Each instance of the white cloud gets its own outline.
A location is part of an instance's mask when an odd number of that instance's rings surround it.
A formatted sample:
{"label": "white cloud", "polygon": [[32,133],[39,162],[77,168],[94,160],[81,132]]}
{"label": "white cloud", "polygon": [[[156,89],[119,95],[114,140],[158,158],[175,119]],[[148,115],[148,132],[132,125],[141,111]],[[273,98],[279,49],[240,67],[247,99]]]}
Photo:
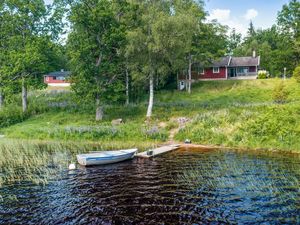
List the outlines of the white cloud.
{"label": "white cloud", "polygon": [[244,16],[245,19],[247,20],[251,20],[257,17],[258,13],[258,11],[254,9],[248,9],[245,15]]}
{"label": "white cloud", "polygon": [[237,32],[242,33],[240,34],[246,35],[247,32],[247,28],[248,24],[243,24],[241,20],[231,15],[231,10],[227,9],[213,9],[208,18],[209,21],[216,20],[222,24],[225,25],[229,26],[231,28],[235,28]]}
{"label": "white cloud", "polygon": [[213,9],[212,12],[208,18],[209,20],[213,20],[215,19],[219,21],[219,22],[223,22],[228,20],[230,19],[230,15],[231,11],[228,9]]}

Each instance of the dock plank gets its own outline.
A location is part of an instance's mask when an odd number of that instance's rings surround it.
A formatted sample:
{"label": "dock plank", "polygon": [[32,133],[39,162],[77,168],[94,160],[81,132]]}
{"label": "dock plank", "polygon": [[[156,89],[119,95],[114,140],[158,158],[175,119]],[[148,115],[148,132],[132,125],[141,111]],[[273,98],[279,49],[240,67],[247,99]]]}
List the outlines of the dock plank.
{"label": "dock plank", "polygon": [[166,145],[168,146],[164,146],[153,149],[150,149],[154,152],[153,153],[152,155],[148,155],[147,153],[148,151],[143,152],[139,153],[136,155],[137,157],[148,158],[155,157],[155,156],[163,154],[177,149],[181,146],[179,145]]}

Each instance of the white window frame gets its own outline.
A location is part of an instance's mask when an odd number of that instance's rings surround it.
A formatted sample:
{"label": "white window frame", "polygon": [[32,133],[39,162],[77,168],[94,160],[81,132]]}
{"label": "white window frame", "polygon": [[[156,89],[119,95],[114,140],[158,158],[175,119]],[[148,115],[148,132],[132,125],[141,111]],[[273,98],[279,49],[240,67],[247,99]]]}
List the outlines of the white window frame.
{"label": "white window frame", "polygon": [[[220,68],[218,67],[213,67],[213,73],[216,74],[220,73]],[[217,69],[217,71],[214,70]]]}

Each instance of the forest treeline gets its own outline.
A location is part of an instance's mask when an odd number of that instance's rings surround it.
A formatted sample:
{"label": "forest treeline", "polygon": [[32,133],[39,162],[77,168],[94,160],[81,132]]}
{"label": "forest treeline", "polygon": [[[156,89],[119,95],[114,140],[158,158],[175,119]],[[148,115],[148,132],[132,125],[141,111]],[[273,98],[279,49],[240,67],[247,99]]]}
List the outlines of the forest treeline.
{"label": "forest treeline", "polygon": [[261,68],[267,70],[271,77],[282,76],[284,67],[290,77],[300,62],[300,1],[292,0],[278,12],[277,22],[270,29],[255,29],[255,25],[251,21],[246,37],[214,21],[208,21],[204,2],[197,0],[94,0],[54,0],[53,4],[47,6],[43,0],[0,0],[0,108],[11,102],[11,96],[21,92],[23,112],[26,114],[28,89],[43,87],[42,76],[49,72],[62,69],[67,69],[71,71],[72,88],[78,97],[79,101],[93,103],[95,107],[95,114],[96,120],[101,120],[103,116],[103,105],[112,102],[127,103],[136,100],[149,93],[148,109],[146,116],[151,118],[155,90],[166,88],[172,84],[176,83],[176,78],[180,73],[187,72],[189,79],[187,91],[191,93],[191,74],[194,62],[200,62],[204,65],[209,65],[213,60],[225,55],[244,56],[251,55],[254,49],[261,57]]}

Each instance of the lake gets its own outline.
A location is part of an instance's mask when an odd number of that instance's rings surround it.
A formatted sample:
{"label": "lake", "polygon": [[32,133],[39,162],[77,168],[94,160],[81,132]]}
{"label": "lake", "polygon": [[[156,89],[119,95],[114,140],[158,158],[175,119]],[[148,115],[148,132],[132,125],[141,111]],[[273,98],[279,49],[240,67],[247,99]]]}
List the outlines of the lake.
{"label": "lake", "polygon": [[45,185],[37,185],[24,181],[19,183],[5,184],[0,188],[0,224],[153,224],[189,224],[193,223],[234,224],[260,223],[271,224],[300,224],[300,154],[269,153],[254,151],[244,151],[189,149],[181,149],[152,159],[136,159],[117,164],[87,168],[79,167],[75,171],[61,170]]}

